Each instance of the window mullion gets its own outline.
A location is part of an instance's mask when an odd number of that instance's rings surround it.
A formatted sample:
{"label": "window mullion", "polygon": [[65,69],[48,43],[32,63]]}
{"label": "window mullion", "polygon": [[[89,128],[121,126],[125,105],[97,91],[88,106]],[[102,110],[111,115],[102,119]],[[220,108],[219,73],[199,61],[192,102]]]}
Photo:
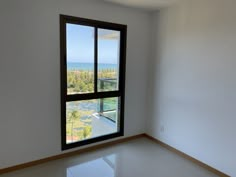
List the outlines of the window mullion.
{"label": "window mullion", "polygon": [[94,59],[94,92],[97,93],[98,91],[97,87],[98,83],[97,85],[98,81],[98,30],[96,26],[95,28],[95,32],[94,39],[95,37],[94,44],[94,56],[95,54]]}
{"label": "window mullion", "polygon": [[96,93],[86,94],[69,95],[66,97],[66,101],[70,102],[71,101],[79,101],[86,100],[103,98],[116,97],[120,97],[122,96],[122,92],[118,91],[113,91],[111,92],[100,92]]}

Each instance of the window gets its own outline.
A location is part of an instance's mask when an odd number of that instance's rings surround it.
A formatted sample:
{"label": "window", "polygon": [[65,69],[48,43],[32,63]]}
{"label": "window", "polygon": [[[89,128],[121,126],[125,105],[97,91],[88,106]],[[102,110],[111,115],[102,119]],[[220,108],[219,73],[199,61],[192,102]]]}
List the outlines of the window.
{"label": "window", "polygon": [[126,40],[127,26],[123,25],[98,21],[74,17],[61,15],[60,20],[61,60],[61,123],[62,145],[63,150],[72,148],[120,136],[123,136],[124,128],[124,108],[125,68]]}

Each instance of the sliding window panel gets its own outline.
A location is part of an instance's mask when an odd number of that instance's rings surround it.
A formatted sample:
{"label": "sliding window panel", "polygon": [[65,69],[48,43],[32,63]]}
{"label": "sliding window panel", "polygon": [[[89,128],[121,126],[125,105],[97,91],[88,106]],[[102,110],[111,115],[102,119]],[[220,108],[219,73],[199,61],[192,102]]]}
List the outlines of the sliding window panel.
{"label": "sliding window panel", "polygon": [[67,94],[70,95],[78,94],[93,93],[94,91],[94,55],[95,57],[94,46],[95,40],[94,38],[95,28],[93,27],[86,26],[68,23],[66,25],[66,54],[67,62],[66,60],[67,68]]}
{"label": "sliding window panel", "polygon": [[100,92],[114,91],[118,91],[119,85],[119,74],[120,54],[120,31],[109,30],[105,29],[98,29],[98,73],[97,90]]}

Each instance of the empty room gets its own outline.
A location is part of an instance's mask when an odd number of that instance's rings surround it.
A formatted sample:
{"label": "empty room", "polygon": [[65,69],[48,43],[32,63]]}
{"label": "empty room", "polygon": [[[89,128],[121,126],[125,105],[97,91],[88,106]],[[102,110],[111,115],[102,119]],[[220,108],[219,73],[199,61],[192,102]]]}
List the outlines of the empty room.
{"label": "empty room", "polygon": [[0,177],[230,177],[236,177],[236,68],[236,1],[232,0],[0,0],[0,141]]}

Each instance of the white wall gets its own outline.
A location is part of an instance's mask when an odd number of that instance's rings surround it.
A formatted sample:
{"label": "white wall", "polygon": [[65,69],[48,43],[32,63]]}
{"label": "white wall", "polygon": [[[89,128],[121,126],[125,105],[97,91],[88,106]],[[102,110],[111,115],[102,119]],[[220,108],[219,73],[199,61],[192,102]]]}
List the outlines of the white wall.
{"label": "white wall", "polygon": [[153,54],[154,60],[151,61],[152,70],[150,72],[150,95],[154,95],[149,99],[151,110],[151,119],[147,125],[147,129],[149,134],[211,166],[216,168],[232,176],[236,177],[236,159],[235,157],[236,143],[235,139],[236,135],[236,52],[236,1],[230,0],[185,0],[180,3],[176,4],[171,7],[162,10],[153,15]]}
{"label": "white wall", "polygon": [[63,14],[106,21],[128,25],[127,69],[126,81],[125,131],[125,136],[129,136],[145,132],[145,114],[146,108],[144,102],[146,100],[147,70],[147,64],[146,60],[149,54],[149,30],[150,22],[148,13],[140,11],[108,4],[101,1],[79,0],[0,0],[0,52],[1,56],[0,61],[0,136],[1,143],[0,148],[0,169],[22,163],[58,154],[62,153],[61,149],[60,134],[60,84],[59,29],[59,14]]}

